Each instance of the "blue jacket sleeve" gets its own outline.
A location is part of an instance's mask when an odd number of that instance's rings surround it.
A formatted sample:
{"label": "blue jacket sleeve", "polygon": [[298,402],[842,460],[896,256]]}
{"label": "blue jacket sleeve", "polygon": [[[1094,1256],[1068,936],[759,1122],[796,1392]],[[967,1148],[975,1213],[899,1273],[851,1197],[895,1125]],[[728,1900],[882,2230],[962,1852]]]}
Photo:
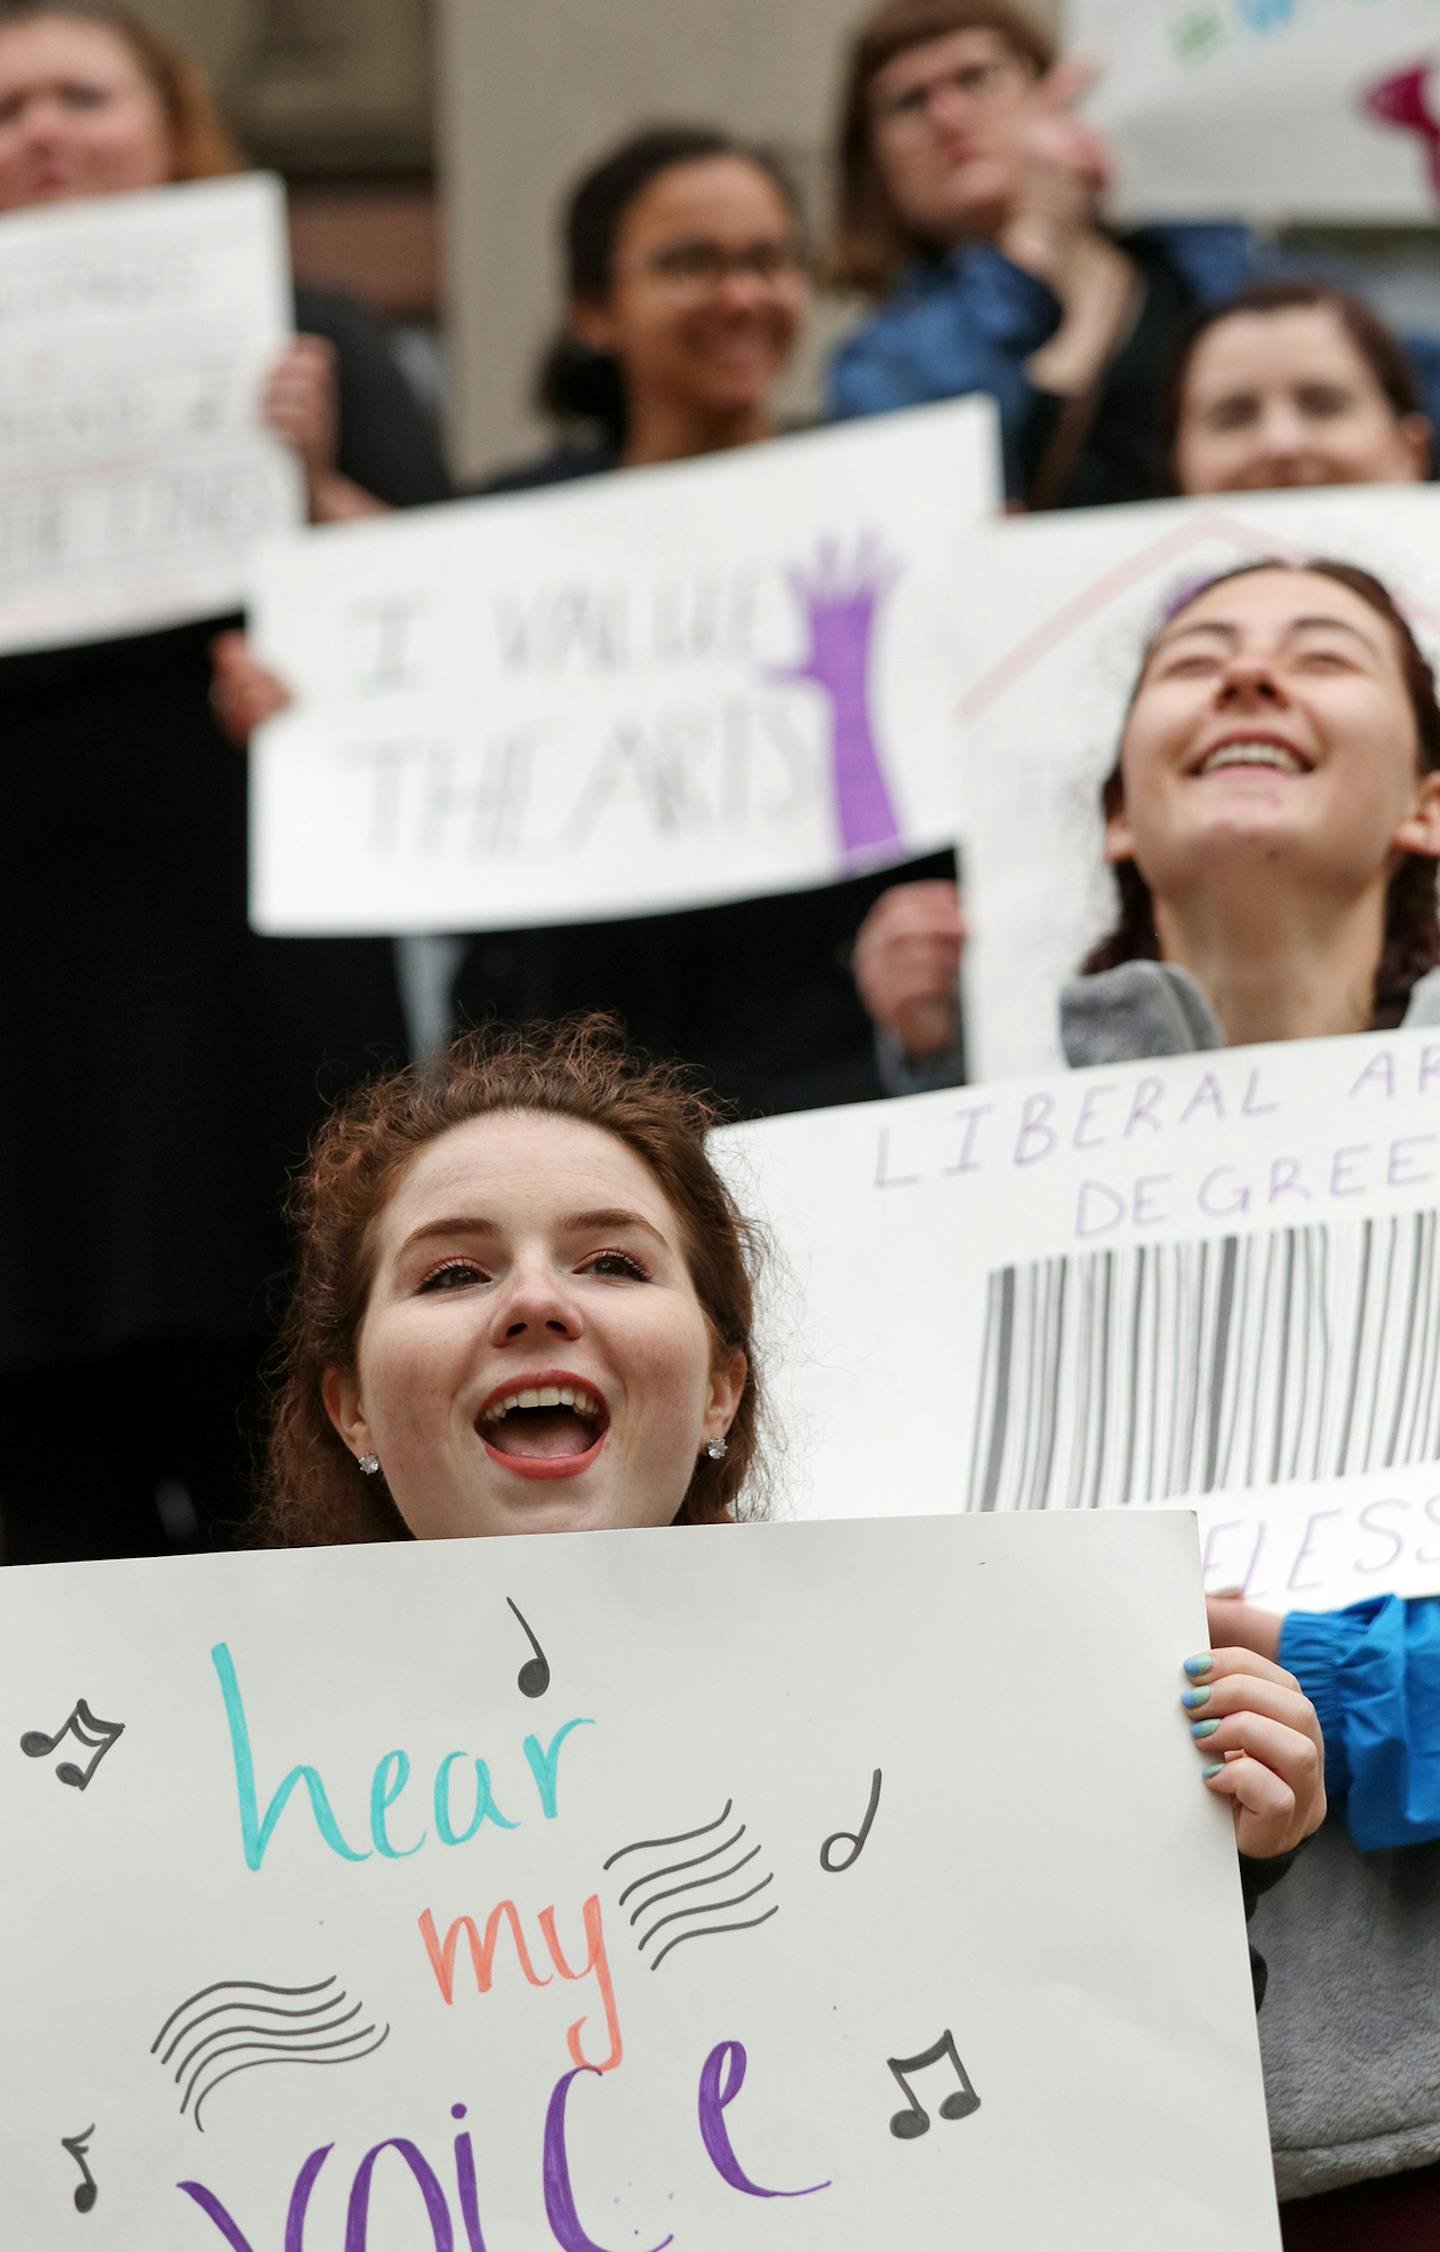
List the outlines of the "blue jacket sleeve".
{"label": "blue jacket sleeve", "polygon": [[1392,1596],[1362,1602],[1335,1613],[1292,1612],[1286,1616],[1279,1645],[1279,1662],[1294,1672],[1316,1708],[1326,1740],[1326,1787],[1356,1845],[1368,1851],[1419,1844],[1440,1838],[1440,1596],[1411,1601]]}

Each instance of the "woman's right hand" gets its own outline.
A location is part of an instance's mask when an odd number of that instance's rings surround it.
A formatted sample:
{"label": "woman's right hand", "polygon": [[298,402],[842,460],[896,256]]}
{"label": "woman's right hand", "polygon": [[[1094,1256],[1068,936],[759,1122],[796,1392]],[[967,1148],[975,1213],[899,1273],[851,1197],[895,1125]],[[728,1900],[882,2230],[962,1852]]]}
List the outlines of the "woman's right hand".
{"label": "woman's right hand", "polygon": [[293,701],[292,690],[254,656],[248,637],[241,631],[230,631],[217,636],[209,643],[213,674],[210,698],[218,727],[231,743],[243,750],[255,728],[287,709]]}
{"label": "woman's right hand", "polygon": [[1014,182],[1010,211],[997,239],[999,248],[1017,263],[1048,281],[1067,245],[1093,224],[1097,204],[1110,178],[1110,156],[1104,140],[1072,113],[1097,76],[1095,66],[1078,59],[1062,62],[1033,88],[1019,114],[1007,123]]}
{"label": "woman's right hand", "polygon": [[958,1038],[960,1017],[958,978],[965,928],[957,886],[942,880],[928,880],[894,886],[878,899],[860,928],[852,958],[859,995],[873,1020],[907,1056],[918,1057],[942,1053]]}

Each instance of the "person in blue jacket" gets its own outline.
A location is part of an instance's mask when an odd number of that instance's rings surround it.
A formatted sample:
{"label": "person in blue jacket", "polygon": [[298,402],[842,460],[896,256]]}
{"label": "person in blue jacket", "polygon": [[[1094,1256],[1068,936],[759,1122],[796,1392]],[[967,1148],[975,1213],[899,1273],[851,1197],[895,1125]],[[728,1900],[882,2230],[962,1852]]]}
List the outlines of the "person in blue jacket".
{"label": "person in blue jacket", "polygon": [[1058,64],[1051,38],[1006,0],[886,0],[857,30],[844,78],[838,135],[839,227],[830,269],[835,282],[878,299],[877,309],[838,348],[829,371],[828,408],[836,418],[877,413],[983,390],[999,405],[1008,497],[1029,506],[1097,504],[1151,497],[1164,483],[1154,408],[1174,332],[1196,306],[1232,294],[1256,275],[1257,244],[1240,225],[1174,224],[1117,234],[1102,223],[1098,211],[1108,166],[1104,144],[1071,113],[1091,74],[1079,63]]}

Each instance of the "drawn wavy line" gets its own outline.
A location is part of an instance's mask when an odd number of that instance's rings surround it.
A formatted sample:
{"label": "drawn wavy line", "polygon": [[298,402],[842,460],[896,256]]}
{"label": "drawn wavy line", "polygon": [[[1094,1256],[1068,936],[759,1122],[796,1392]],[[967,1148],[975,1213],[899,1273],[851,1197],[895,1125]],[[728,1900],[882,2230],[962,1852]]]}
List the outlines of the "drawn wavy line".
{"label": "drawn wavy line", "polygon": [[665,1865],[634,1880],[621,1892],[617,1905],[623,1907],[626,1901],[634,1892],[667,1876],[691,1868],[697,1867],[730,1850],[746,1832],[746,1825],[742,1822],[731,1837],[701,1854],[676,1863]]}
{"label": "drawn wavy line", "polygon": [[666,1943],[651,1963],[652,1971],[657,1970],[669,1952],[689,1939],[743,1930],[762,1924],[780,1911],[777,1903],[759,1917],[735,1924],[706,1927],[677,1935]]}
{"label": "drawn wavy line", "polygon": [[721,1826],[729,1816],[734,1802],[728,1798],[721,1812],[715,1820],[694,1830],[669,1836],[638,1841],[612,1854],[602,1865],[606,1872],[620,1859],[635,1851],[666,1847],[679,1843],[689,1842]]}
{"label": "drawn wavy line", "polygon": [[152,2055],[157,2050],[177,2017],[197,2003],[214,1993],[232,1989],[278,1994],[291,1998],[323,1991],[325,1986],[336,1984],[336,1979],[333,1973],[330,1977],[314,1985],[291,1988],[250,1980],[221,1980],[197,1991],[177,2006],[163,2026],[152,2045]]}
{"label": "drawn wavy line", "polygon": [[[363,2039],[374,2031],[373,2023],[332,2041],[317,2042],[302,2048],[256,2041],[232,2043],[214,2052],[195,2073],[181,2105],[181,2117],[185,2115],[196,2084],[206,2071],[224,2056],[258,2048],[264,2051],[266,2058],[272,2061],[281,2061],[290,2056],[320,2056],[322,2052],[349,2047],[352,2042]],[[338,2062],[346,2059],[331,2059]]]}
{"label": "drawn wavy line", "polygon": [[380,2036],[369,2048],[341,2058],[323,2057],[306,2053],[286,2052],[277,2057],[263,2057],[254,2059],[249,2063],[232,2067],[206,2086],[197,2101],[194,2114],[195,2124],[200,2132],[204,2131],[200,2118],[201,2111],[210,2093],[225,2081],[237,2074],[267,2063],[327,2065],[336,2065],[359,2060],[376,2052],[388,2037],[391,2029],[388,2023]]}
{"label": "drawn wavy line", "polygon": [[756,1857],[763,1850],[758,1843],[728,1870],[714,1872],[703,1878],[693,1878],[680,1885],[666,1888],[638,1906],[629,1919],[632,1927],[650,1909],[665,1899],[691,1890],[726,1881]]}
{"label": "drawn wavy line", "polygon": [[[176,2048],[200,2024],[213,2017],[238,2008],[247,2008],[257,2014],[294,2019],[311,2018],[336,2005],[341,1996],[330,1996],[302,2010],[290,2010],[271,2004],[235,2001],[215,2005],[211,2010],[203,2012],[179,2029],[160,2061],[164,2065],[168,2064]],[[327,1980],[326,1985],[335,1983]]]}
{"label": "drawn wavy line", "polygon": [[[283,2035],[276,2029],[257,2025],[241,2024],[217,2028],[192,2049],[173,2076],[177,2085],[192,2062],[209,2048],[212,2056],[226,2051],[211,2049],[211,2044],[229,2035],[242,2034],[273,2035],[276,2046],[297,2045],[308,2036],[336,2031],[361,2013],[363,2005],[357,2004],[341,2016]],[[203,2058],[192,2077],[191,2086],[207,2068],[208,2058]],[[348,1997],[338,1996],[336,2007]]]}
{"label": "drawn wavy line", "polygon": [[767,1888],[774,1880],[772,1871],[756,1885],[740,1895],[724,1900],[691,1904],[689,1907],[674,1911],[658,1920],[638,1942],[638,1948],[642,1953],[656,1933],[667,1925],[698,1913],[720,1912],[733,1906],[743,1904]]}

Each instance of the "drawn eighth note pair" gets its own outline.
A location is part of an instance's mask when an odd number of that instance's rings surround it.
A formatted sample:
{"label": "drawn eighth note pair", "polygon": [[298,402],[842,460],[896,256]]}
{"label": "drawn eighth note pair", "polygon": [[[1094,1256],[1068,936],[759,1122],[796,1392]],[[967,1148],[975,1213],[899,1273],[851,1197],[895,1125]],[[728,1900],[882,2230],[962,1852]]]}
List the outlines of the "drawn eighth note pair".
{"label": "drawn eighth note pair", "polygon": [[28,1731],[20,1738],[20,1748],[28,1758],[48,1757],[67,1735],[73,1735],[80,1746],[91,1755],[83,1768],[68,1760],[61,1762],[55,1771],[56,1779],[62,1784],[85,1790],[104,1756],[124,1732],[124,1724],[100,1720],[91,1711],[82,1697],[76,1703],[62,1726],[52,1734],[37,1730]]}
{"label": "drawn eighth note pair", "polygon": [[889,2131],[899,2139],[910,2140],[925,2134],[930,2126],[930,2116],[913,2091],[909,2077],[947,2059],[954,2067],[960,2085],[941,2100],[938,2108],[941,2120],[956,2121],[971,2116],[979,2109],[981,2100],[958,2054],[952,2032],[947,2029],[934,2044],[913,2056],[887,2059],[888,2066],[907,2099],[906,2107],[892,2116]]}

